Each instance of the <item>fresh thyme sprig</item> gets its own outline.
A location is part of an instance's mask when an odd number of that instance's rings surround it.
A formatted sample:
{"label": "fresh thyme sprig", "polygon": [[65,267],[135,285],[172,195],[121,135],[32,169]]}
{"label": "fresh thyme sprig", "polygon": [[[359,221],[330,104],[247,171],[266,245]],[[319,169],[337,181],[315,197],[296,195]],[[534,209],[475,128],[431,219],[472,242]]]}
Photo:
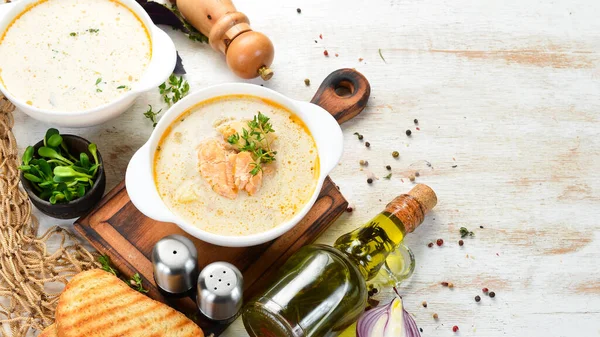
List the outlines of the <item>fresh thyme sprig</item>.
{"label": "fresh thyme sprig", "polygon": [[106,255],[102,255],[98,257],[98,260],[101,264],[103,270],[112,274],[116,276],[118,276],[118,272],[111,266],[110,258]]}
{"label": "fresh thyme sprig", "polygon": [[130,287],[139,292],[146,293],[150,290],[143,288],[143,282],[139,274],[139,273],[134,274],[129,280],[127,280],[120,276],[118,271],[112,267],[110,259],[107,255],[102,255],[98,257],[98,261],[99,261],[103,270],[108,272],[118,277],[123,281],[127,283]]}
{"label": "fresh thyme sprig", "polygon": [[272,128],[272,124],[268,121],[271,119],[259,111],[257,115],[254,116],[253,120],[247,123],[249,129],[243,128],[242,131],[242,135],[235,133],[227,138],[227,142],[236,147],[239,151],[243,152],[245,151],[250,152],[254,160],[253,167],[250,173],[253,176],[262,171],[262,164],[266,164],[275,161],[275,157],[278,152],[271,149],[271,144],[268,139],[267,134],[276,131]]}
{"label": "fresh thyme sprig", "polygon": [[149,119],[153,123],[153,127],[156,127],[157,123],[157,121],[156,116],[159,115],[162,110],[163,109],[157,110],[159,111],[154,112],[152,107],[153,106],[149,105],[149,109],[144,113],[144,116]]}
{"label": "fresh thyme sprig", "polygon": [[147,293],[149,290],[143,288],[142,280],[138,272],[132,276],[133,277],[129,280],[129,284],[131,287],[139,292],[143,293]]}
{"label": "fresh thyme sprig", "polygon": [[188,82],[184,80],[182,75],[178,77],[172,73],[167,82],[165,82],[159,86],[160,93],[163,97],[164,102],[171,105],[177,102],[188,94],[190,87]]}

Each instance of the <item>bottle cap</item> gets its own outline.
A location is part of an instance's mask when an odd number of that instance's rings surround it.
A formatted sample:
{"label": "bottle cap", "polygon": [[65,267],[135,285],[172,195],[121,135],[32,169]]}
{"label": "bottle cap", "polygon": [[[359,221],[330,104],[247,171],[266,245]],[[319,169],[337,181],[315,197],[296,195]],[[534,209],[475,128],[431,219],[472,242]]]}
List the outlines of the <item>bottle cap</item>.
{"label": "bottle cap", "polygon": [[411,196],[418,201],[421,206],[425,215],[436,206],[437,202],[437,197],[434,191],[428,186],[424,184],[416,184],[407,194]]}
{"label": "bottle cap", "polygon": [[158,241],[153,248],[152,255],[152,261],[154,274],[154,278],[158,287],[166,293],[176,295],[185,293],[194,288],[198,273],[198,253],[192,241],[185,237],[180,235],[169,235]]}
{"label": "bottle cap", "polygon": [[437,205],[437,197],[434,191],[429,186],[422,184],[417,184],[406,194],[403,194],[397,197],[386,206],[385,211],[390,213],[397,217],[402,223],[405,229],[405,233],[412,233],[423,221],[426,213],[427,213]]}
{"label": "bottle cap", "polygon": [[243,277],[238,268],[231,264],[226,262],[214,262],[203,269],[198,278],[197,285],[197,306],[203,315],[212,320],[225,322],[229,322],[236,318],[242,306],[243,298]]}

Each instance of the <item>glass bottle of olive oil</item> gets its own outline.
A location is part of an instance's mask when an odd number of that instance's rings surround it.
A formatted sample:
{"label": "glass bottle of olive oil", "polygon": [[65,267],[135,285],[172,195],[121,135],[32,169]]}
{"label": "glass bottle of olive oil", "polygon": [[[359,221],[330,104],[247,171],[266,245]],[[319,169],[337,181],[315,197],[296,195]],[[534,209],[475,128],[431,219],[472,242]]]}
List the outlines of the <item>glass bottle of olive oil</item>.
{"label": "glass bottle of olive oil", "polygon": [[281,268],[275,282],[262,294],[249,303],[243,311],[243,321],[248,334],[253,337],[335,337],[357,320],[366,306],[367,296],[366,281],[376,276],[389,254],[397,248],[403,240],[404,236],[412,231],[423,222],[425,214],[437,204],[437,197],[432,189],[422,184],[418,184],[407,194],[400,195],[387,205],[385,209],[365,225],[338,238],[333,246],[319,245],[309,245],[302,248],[292,255]]}

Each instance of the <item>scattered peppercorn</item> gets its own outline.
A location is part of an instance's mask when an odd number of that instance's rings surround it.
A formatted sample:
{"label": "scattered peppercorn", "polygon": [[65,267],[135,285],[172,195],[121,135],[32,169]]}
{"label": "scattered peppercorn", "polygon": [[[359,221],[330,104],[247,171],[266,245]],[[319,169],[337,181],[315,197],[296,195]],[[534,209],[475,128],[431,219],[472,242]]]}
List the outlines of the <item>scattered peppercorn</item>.
{"label": "scattered peppercorn", "polygon": [[409,180],[412,182],[416,181],[415,180],[415,175],[412,174],[409,176]]}
{"label": "scattered peppercorn", "polygon": [[464,245],[464,241],[463,240],[459,240],[458,242],[459,246],[463,246]]}
{"label": "scattered peppercorn", "polygon": [[481,230],[482,229],[485,227],[481,225],[479,226]]}
{"label": "scattered peppercorn", "polygon": [[368,178],[367,181],[368,184],[372,184],[373,183],[373,179],[372,178]]}
{"label": "scattered peppercorn", "polygon": [[437,239],[436,243],[438,246],[442,246],[443,244],[443,239]]}
{"label": "scattered peppercorn", "polygon": [[301,9],[299,8],[297,8],[297,13],[301,14],[299,13],[301,13]]}
{"label": "scattered peppercorn", "polygon": [[420,327],[419,329],[422,334],[423,330],[422,327],[421,329]]}
{"label": "scattered peppercorn", "polygon": [[338,57],[340,55],[337,53],[335,53],[335,57]]}
{"label": "scattered peppercorn", "polygon": [[306,78],[304,81],[304,82],[306,86],[310,86],[310,79]]}
{"label": "scattered peppercorn", "polygon": [[411,136],[412,132],[411,130],[406,130],[406,134],[407,136]]}
{"label": "scattered peppercorn", "polygon": [[432,243],[434,242],[430,242],[427,246],[430,248],[432,248],[434,244]]}
{"label": "scattered peppercorn", "polygon": [[424,301],[423,300],[422,305],[424,308],[427,308],[427,303],[428,302]]}
{"label": "scattered peppercorn", "polygon": [[417,178],[418,176],[419,178],[420,174],[418,171],[414,173]]}
{"label": "scattered peppercorn", "polygon": [[361,166],[368,166],[368,161],[364,160],[360,160],[359,163]]}
{"label": "scattered peppercorn", "polygon": [[363,135],[357,132],[355,132],[354,135],[356,135],[359,140],[361,140],[365,137]]}
{"label": "scattered peppercorn", "polygon": [[346,210],[348,213],[352,213],[353,212],[353,208],[354,207],[348,206]]}
{"label": "scattered peppercorn", "polygon": [[377,294],[378,293],[378,289],[377,288],[373,288],[372,290],[374,294]]}
{"label": "scattered peppercorn", "polygon": [[474,298],[476,302],[480,302],[481,298],[478,294],[477,296],[474,297],[476,298]]}
{"label": "scattered peppercorn", "polygon": [[323,39],[323,37],[321,33],[319,36],[320,39]]}
{"label": "scattered peppercorn", "polygon": [[390,165],[386,165],[386,169],[389,170],[391,170],[391,166]]}
{"label": "scattered peppercorn", "polygon": [[365,142],[365,145],[367,148],[370,147],[370,143],[369,142]]}
{"label": "scattered peppercorn", "polygon": [[495,296],[495,291],[494,293],[493,291],[489,293],[489,297],[492,298],[496,297]]}
{"label": "scattered peppercorn", "polygon": [[453,326],[452,330],[453,332],[457,332],[459,329],[459,327],[455,325],[456,326]]}
{"label": "scattered peppercorn", "polygon": [[323,54],[327,57],[329,56],[329,54],[327,50],[324,50]]}
{"label": "scattered peppercorn", "polygon": [[458,165],[453,165],[452,168],[456,168],[457,166]]}
{"label": "scattered peppercorn", "polygon": [[414,119],[414,124],[418,124],[418,119]]}
{"label": "scattered peppercorn", "polygon": [[489,288],[484,288],[486,287],[482,288],[482,292],[485,294],[487,294],[489,290],[487,289]]}
{"label": "scattered peppercorn", "polygon": [[449,283],[444,281],[445,282],[441,282],[441,285],[445,287],[448,287]]}
{"label": "scattered peppercorn", "polygon": [[399,157],[399,152],[397,151],[393,151],[392,154],[393,157],[395,158]]}
{"label": "scattered peppercorn", "polygon": [[454,286],[452,282],[449,282],[448,285],[449,288],[453,288]]}
{"label": "scattered peppercorn", "polygon": [[438,319],[438,315],[439,314],[435,313],[432,315],[433,319],[437,320]]}

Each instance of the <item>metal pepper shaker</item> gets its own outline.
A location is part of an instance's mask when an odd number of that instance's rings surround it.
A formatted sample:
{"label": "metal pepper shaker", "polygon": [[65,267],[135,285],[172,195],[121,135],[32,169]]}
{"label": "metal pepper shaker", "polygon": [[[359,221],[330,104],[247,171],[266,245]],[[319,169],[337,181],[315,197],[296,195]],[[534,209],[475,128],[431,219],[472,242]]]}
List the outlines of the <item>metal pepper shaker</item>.
{"label": "metal pepper shaker", "polygon": [[167,295],[184,296],[193,291],[198,273],[198,252],[191,240],[181,235],[169,235],[158,241],[153,248],[152,255],[152,261],[155,281],[160,290]]}
{"label": "metal pepper shaker", "polygon": [[231,264],[226,262],[215,262],[205,267],[200,274],[197,283],[197,305],[201,313],[208,318],[214,321],[225,324],[235,320],[242,307],[243,297],[243,277],[238,268]]}

